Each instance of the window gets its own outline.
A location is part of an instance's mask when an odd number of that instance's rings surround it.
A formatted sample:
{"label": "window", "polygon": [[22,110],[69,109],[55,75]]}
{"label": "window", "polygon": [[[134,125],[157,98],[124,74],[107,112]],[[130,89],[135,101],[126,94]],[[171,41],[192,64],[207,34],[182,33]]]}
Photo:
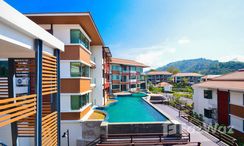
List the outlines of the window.
{"label": "window", "polygon": [[70,34],[71,39],[71,43],[79,43],[86,47],[89,51],[90,48],[89,41],[82,32],[78,29],[71,29]]}
{"label": "window", "polygon": [[212,110],[206,109],[204,109],[204,116],[208,118],[212,118]]}
{"label": "window", "polygon": [[86,95],[71,95],[71,109],[74,110],[78,110],[84,106],[89,103],[89,94],[84,94]]}
{"label": "window", "polygon": [[71,62],[70,64],[71,68],[70,66],[71,77],[90,77],[90,67],[86,65],[79,62]]}
{"label": "window", "polygon": [[128,81],[127,80],[127,77],[126,76],[122,76],[122,77],[121,81],[124,82]]}
{"label": "window", "polygon": [[115,71],[120,71],[121,70],[120,66],[112,65],[112,70]]}
{"label": "window", "polygon": [[131,83],[130,88],[136,88],[136,84],[132,84]]}
{"label": "window", "polygon": [[70,69],[71,73],[71,77],[80,77],[81,75],[82,70],[81,65],[81,63],[77,63],[73,62],[72,61]]}
{"label": "window", "polygon": [[204,90],[204,98],[208,99],[212,99],[212,90]]}
{"label": "window", "polygon": [[118,75],[112,75],[112,80],[120,80],[120,76]]}
{"label": "window", "polygon": [[8,61],[0,61],[0,77],[8,77]]}
{"label": "window", "polygon": [[131,72],[132,71],[136,71],[136,67],[130,67]]}
{"label": "window", "polygon": [[130,79],[136,79],[136,76],[132,75],[131,77],[130,75]]}
{"label": "window", "polygon": [[112,85],[112,89],[119,89],[120,87],[120,85]]}
{"label": "window", "polygon": [[244,105],[244,93],[243,95],[243,107]]}
{"label": "window", "polygon": [[244,119],[243,121],[243,132],[244,130]]}

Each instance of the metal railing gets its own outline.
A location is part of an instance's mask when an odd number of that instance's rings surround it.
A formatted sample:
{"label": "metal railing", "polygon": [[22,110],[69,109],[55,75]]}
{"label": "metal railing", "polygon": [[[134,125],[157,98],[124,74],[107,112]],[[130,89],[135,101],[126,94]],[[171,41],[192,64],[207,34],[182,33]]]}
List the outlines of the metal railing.
{"label": "metal railing", "polygon": [[203,130],[217,138],[221,141],[231,146],[238,146],[237,139],[236,139],[233,137],[219,130],[215,127],[213,127],[213,126],[203,122],[198,119],[197,119],[189,114],[190,112],[191,114],[192,110],[188,108],[184,107],[180,107],[179,112],[179,117],[181,117],[185,119],[189,122],[195,125],[201,129],[202,130]]}

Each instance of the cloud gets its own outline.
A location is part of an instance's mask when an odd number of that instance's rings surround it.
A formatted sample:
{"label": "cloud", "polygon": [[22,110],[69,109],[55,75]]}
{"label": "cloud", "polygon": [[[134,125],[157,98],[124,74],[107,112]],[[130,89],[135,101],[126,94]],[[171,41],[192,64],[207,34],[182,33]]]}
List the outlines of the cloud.
{"label": "cloud", "polygon": [[132,59],[139,62],[143,63],[149,66],[151,67],[149,68],[156,68],[168,63],[164,61],[167,61],[166,57],[170,56],[171,55],[175,54],[176,50],[176,48],[166,46],[165,44],[158,44],[160,45],[155,45],[146,47],[138,48],[134,48],[128,49],[131,51],[127,52],[129,53],[123,56],[129,59]]}
{"label": "cloud", "polygon": [[178,42],[180,45],[185,45],[191,43],[191,40],[190,39],[186,37],[183,37],[179,39]]}
{"label": "cloud", "polygon": [[219,61],[224,62],[233,61],[237,61],[244,62],[244,55],[227,55],[229,56],[224,56],[219,58]]}

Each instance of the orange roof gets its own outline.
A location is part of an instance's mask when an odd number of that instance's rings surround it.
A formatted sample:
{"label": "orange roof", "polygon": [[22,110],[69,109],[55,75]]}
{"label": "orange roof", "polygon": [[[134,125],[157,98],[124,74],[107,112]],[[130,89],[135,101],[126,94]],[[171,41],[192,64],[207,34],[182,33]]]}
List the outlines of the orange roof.
{"label": "orange roof", "polygon": [[244,82],[242,81],[216,81],[210,80],[212,81],[208,81],[200,83],[193,85],[193,87],[200,87],[205,88],[218,89],[227,90],[242,91],[243,93],[244,89]]}
{"label": "orange roof", "polygon": [[172,85],[166,82],[163,82],[156,84],[161,87],[163,87],[171,85],[172,87]]}
{"label": "orange roof", "polygon": [[31,14],[26,14],[27,17],[33,21],[38,24],[79,24],[84,30],[91,39],[91,45],[104,45],[104,43],[101,36],[90,13],[84,12],[80,13],[49,13]]}
{"label": "orange roof", "polygon": [[135,66],[144,67],[148,67],[148,66],[142,63],[137,62],[133,60],[122,59],[116,58],[112,58],[111,64],[117,64],[126,65]]}
{"label": "orange roof", "polygon": [[240,91],[244,92],[244,70],[241,70],[227,74],[214,78],[210,81],[199,83],[192,86],[194,87],[210,88],[217,89],[229,90]]}
{"label": "orange roof", "polygon": [[231,81],[244,81],[244,70],[239,70],[237,71],[223,75],[218,77],[214,78],[214,80],[218,80]]}
{"label": "orange roof", "polygon": [[192,76],[201,77],[203,75],[196,73],[178,73],[173,76],[181,77],[185,77]]}
{"label": "orange roof", "polygon": [[151,71],[146,74],[148,75],[171,75],[173,74],[167,71]]}

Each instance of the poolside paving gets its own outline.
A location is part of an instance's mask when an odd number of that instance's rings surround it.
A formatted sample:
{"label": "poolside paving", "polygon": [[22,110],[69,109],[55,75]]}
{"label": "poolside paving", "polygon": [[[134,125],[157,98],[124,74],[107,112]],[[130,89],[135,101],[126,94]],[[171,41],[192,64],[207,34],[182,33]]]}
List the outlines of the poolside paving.
{"label": "poolside paving", "polygon": [[217,139],[209,134],[205,132],[200,130],[199,128],[188,122],[184,119],[179,117],[178,114],[178,110],[174,108],[167,105],[161,104],[154,104],[156,107],[160,109],[167,114],[170,115],[173,120],[176,120],[182,124],[182,129],[183,129],[189,132],[191,137],[191,142],[201,142],[201,145],[204,146],[225,146],[227,145],[221,142]]}

